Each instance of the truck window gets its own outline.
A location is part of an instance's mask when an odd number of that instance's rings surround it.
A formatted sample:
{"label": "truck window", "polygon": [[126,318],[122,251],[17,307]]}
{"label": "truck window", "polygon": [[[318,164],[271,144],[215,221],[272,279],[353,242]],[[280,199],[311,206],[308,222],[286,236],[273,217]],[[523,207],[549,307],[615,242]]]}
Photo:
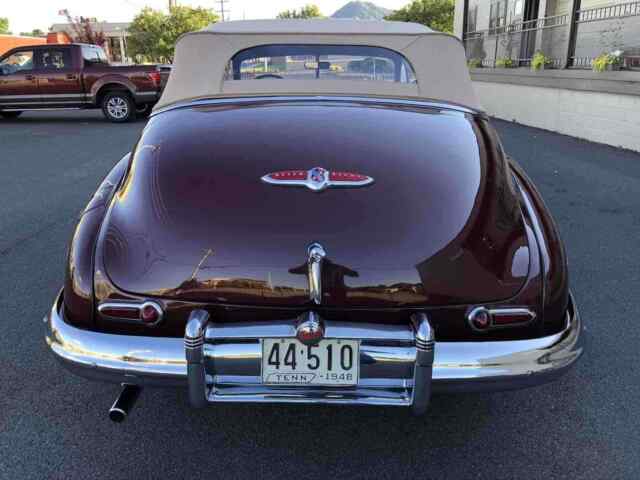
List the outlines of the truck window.
{"label": "truck window", "polygon": [[90,67],[96,65],[108,65],[109,62],[103,49],[96,46],[84,45],[81,47],[83,58],[85,68]]}
{"label": "truck window", "polygon": [[4,59],[0,63],[0,68],[5,75],[6,75],[22,71],[28,71],[33,70],[33,58],[34,54],[33,50],[20,50],[22,51],[15,52]]}
{"label": "truck window", "polygon": [[40,62],[43,69],[50,70],[54,70],[68,68],[72,68],[70,50],[66,47],[61,49],[48,49],[39,51],[41,55]]}

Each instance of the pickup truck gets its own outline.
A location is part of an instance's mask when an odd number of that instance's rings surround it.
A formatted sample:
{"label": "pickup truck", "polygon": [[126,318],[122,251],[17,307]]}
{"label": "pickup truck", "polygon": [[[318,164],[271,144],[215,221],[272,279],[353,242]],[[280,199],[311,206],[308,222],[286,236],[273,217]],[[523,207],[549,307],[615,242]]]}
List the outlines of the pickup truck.
{"label": "pickup truck", "polygon": [[161,76],[157,66],[110,66],[104,50],[96,45],[80,44],[44,44],[42,45],[17,47],[0,56],[0,117],[15,118],[26,110],[76,108],[100,108],[107,119],[113,122],[126,122],[142,116],[147,116],[159,98],[161,87]]}

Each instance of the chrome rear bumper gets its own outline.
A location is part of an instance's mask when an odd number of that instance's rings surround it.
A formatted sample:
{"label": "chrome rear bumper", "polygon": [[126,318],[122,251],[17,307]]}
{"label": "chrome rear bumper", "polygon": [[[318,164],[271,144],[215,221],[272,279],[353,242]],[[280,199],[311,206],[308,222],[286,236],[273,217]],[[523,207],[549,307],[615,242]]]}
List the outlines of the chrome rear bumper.
{"label": "chrome rear bumper", "polygon": [[357,324],[327,321],[325,337],[360,339],[360,380],[356,387],[278,387],[262,385],[260,373],[262,352],[260,337],[295,337],[294,322],[229,324],[208,322],[200,318],[198,326],[191,321],[184,339],[115,335],[79,329],[65,322],[60,312],[61,294],[45,319],[47,326],[46,341],[56,358],[73,373],[95,380],[139,385],[188,387],[191,401],[196,407],[216,402],[280,402],[368,404],[410,406],[419,413],[426,408],[431,390],[437,392],[460,392],[517,389],[544,383],[560,377],[582,354],[581,322],[572,297],[567,314],[567,326],[557,334],[530,340],[472,342],[430,342],[419,319],[408,325]]}

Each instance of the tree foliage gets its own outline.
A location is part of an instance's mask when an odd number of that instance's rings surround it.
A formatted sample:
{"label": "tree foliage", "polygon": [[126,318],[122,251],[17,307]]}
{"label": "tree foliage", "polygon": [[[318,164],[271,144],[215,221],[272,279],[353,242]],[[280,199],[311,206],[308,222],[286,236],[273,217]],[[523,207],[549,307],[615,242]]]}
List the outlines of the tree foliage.
{"label": "tree foliage", "polygon": [[9,27],[9,22],[8,18],[2,17],[0,17],[0,34],[10,34]]}
{"label": "tree foliage", "polygon": [[323,16],[318,6],[314,4],[308,4],[298,10],[294,9],[282,11],[277,16],[278,19],[301,19],[318,18],[322,18]]}
{"label": "tree foliage", "polygon": [[103,47],[107,41],[103,31],[94,28],[94,26],[97,22],[93,19],[82,17],[71,17],[68,10],[64,10],[67,20],[71,27],[73,40],[78,43],[83,43],[96,45]]}
{"label": "tree foliage", "polygon": [[203,8],[193,8],[185,6],[173,6],[168,14],[148,7],[144,8],[134,19],[128,30],[130,35],[127,39],[129,55],[141,57],[146,60],[158,63],[173,61],[176,42],[182,34],[201,29],[218,20],[217,15],[211,10]]}
{"label": "tree foliage", "polygon": [[411,4],[393,12],[384,18],[387,20],[421,23],[435,30],[452,33],[453,29],[454,9],[454,0],[413,0]]}
{"label": "tree foliage", "polygon": [[46,33],[41,30],[36,28],[30,32],[21,32],[20,35],[23,36],[41,37],[45,37],[46,35]]}

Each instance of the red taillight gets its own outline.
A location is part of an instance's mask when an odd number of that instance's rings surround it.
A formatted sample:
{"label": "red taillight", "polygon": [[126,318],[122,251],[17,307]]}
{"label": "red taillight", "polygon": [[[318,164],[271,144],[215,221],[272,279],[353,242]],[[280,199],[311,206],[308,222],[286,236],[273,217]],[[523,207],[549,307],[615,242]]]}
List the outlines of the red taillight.
{"label": "red taillight", "polygon": [[489,312],[486,308],[482,307],[477,307],[470,312],[468,316],[468,320],[473,329],[480,330],[484,330],[488,329],[491,325],[491,316]]}
{"label": "red taillight", "polygon": [[144,322],[148,324],[157,322],[161,316],[161,311],[157,305],[152,303],[147,303],[142,306],[140,312],[140,319]]}
{"label": "red taillight", "polygon": [[498,326],[504,326],[528,323],[535,318],[535,313],[527,309],[521,308],[506,308],[504,309],[498,309],[492,310],[493,325]]}
{"label": "red taillight", "polygon": [[105,305],[98,308],[102,315],[110,317],[126,319],[135,319],[139,317],[139,307],[117,306]]}
{"label": "red taillight", "polygon": [[154,71],[149,73],[148,74],[149,79],[153,82],[156,87],[160,85],[161,80],[161,76],[159,72],[158,71]]}
{"label": "red taillight", "polygon": [[536,313],[526,308],[509,308],[511,307],[486,309],[485,307],[476,307],[471,310],[467,316],[468,322],[473,329],[479,331],[484,331],[495,328],[514,326],[521,326],[535,320]]}
{"label": "red taillight", "polygon": [[153,301],[147,301],[141,304],[130,302],[106,302],[98,306],[98,310],[101,315],[113,319],[135,322],[141,322],[148,325],[152,325],[157,323],[162,319],[163,313],[162,307],[157,303]]}

